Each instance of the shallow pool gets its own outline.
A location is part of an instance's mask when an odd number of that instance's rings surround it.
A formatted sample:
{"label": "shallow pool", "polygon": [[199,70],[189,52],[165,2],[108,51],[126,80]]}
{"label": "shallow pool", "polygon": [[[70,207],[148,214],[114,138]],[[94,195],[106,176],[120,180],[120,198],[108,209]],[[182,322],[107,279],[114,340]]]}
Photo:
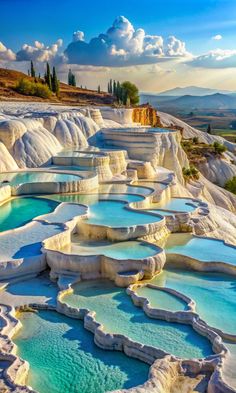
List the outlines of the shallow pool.
{"label": "shallow pool", "polygon": [[57,173],[47,172],[17,172],[19,173],[13,172],[15,173],[1,173],[0,176],[0,182],[3,182],[4,185],[6,181],[7,183],[13,186],[16,186],[20,184],[28,183],[49,182],[60,182],[77,181],[81,179],[82,178],[78,175],[68,174]]}
{"label": "shallow pool", "polygon": [[49,199],[32,197],[21,197],[12,199],[6,202],[0,206],[0,231],[5,231],[11,229],[17,228],[24,225],[29,222],[34,218],[40,215],[46,214],[52,212],[58,206],[57,202]]}
{"label": "shallow pool", "polygon": [[143,187],[135,186],[124,184],[120,184],[116,183],[118,184],[103,184],[99,186],[99,192],[102,193],[118,193],[135,194],[148,195],[152,193],[153,191],[151,187],[143,185]]}
{"label": "shallow pool", "polygon": [[72,307],[87,308],[96,312],[96,320],[104,325],[106,331],[110,332],[123,334],[138,342],[160,348],[175,355],[186,358],[203,357],[212,353],[211,345],[209,341],[193,330],[191,326],[182,324],[170,323],[164,321],[151,319],[146,316],[141,308],[134,306],[132,300],[126,293],[125,289],[115,287],[111,282],[103,280],[99,281],[89,281],[83,282],[75,286],[73,294],[67,295],[62,300]]}
{"label": "shallow pool", "polygon": [[20,317],[23,327],[14,340],[18,348],[18,354],[30,363],[30,370],[27,383],[40,393],[103,393],[107,391],[124,388],[129,388],[136,385],[142,384],[148,377],[149,366],[142,362],[128,357],[124,353],[113,351],[106,351],[99,348],[94,344],[93,334],[84,329],[82,321],[72,319],[52,311],[41,311],[37,313],[25,313]]}
{"label": "shallow pool", "polygon": [[211,325],[232,334],[236,334],[236,315],[235,311],[236,307],[236,279],[227,275],[216,273],[211,273],[189,272],[182,270],[170,271],[165,270],[152,280],[152,284],[160,286],[172,288],[182,293],[196,301],[196,310],[205,321]]}
{"label": "shallow pool", "polygon": [[85,204],[90,206],[96,203],[99,203],[99,199],[108,200],[125,201],[129,203],[143,200],[144,198],[141,196],[133,194],[111,194],[107,193],[103,194],[94,193],[92,194],[67,194],[62,195],[58,194],[49,196],[46,197],[60,202],[69,202]]}
{"label": "shallow pool", "polygon": [[162,218],[158,216],[151,215],[146,213],[141,213],[137,211],[127,209],[125,203],[121,201],[113,201],[100,201],[90,206],[90,212],[89,219],[86,221],[91,224],[102,225],[113,227],[121,227],[139,225],[144,224],[148,224],[160,221]]}
{"label": "shallow pool", "polygon": [[81,195],[55,195],[50,197],[58,201],[63,202],[73,201],[79,203],[88,204],[90,208],[89,219],[85,222],[92,224],[108,226],[114,227],[129,226],[145,224],[148,224],[160,221],[162,217],[157,216],[146,213],[142,213],[137,211],[126,209],[126,203],[122,201],[130,202],[144,199],[143,197],[135,195],[130,194],[120,194],[112,195],[112,194],[105,196],[105,194],[100,194],[100,198],[105,199],[117,199],[115,200],[102,200],[98,201],[98,194],[91,194],[85,195],[79,194]]}
{"label": "shallow pool", "polygon": [[77,171],[95,171],[96,169],[96,167],[88,166],[81,166],[71,165],[73,166],[67,165],[69,166],[63,165],[50,165],[52,166],[45,168],[48,170],[58,170]]}
{"label": "shallow pool", "polygon": [[76,235],[72,238],[72,242],[70,245],[65,247],[62,251],[68,252],[72,254],[87,255],[105,255],[105,256],[117,259],[141,259],[156,255],[160,250],[159,248],[151,244],[139,241],[126,241],[117,243],[105,241],[82,240]]}
{"label": "shallow pool", "polygon": [[[200,204],[196,201],[186,198],[172,198],[170,201],[156,204],[157,209],[161,209],[173,211],[182,212],[191,212],[195,210],[199,205]],[[155,206],[155,205],[153,203],[152,208],[153,211]]]}
{"label": "shallow pool", "polygon": [[187,303],[178,297],[170,293],[157,289],[152,288],[145,286],[138,288],[136,292],[139,296],[147,298],[149,300],[151,307],[160,309],[164,309],[170,311],[182,311],[188,309],[187,304]]}
{"label": "shallow pool", "polygon": [[236,247],[226,245],[223,241],[218,240],[214,239],[206,238],[195,237],[191,235],[181,234],[171,234],[168,239],[165,247],[167,253],[174,253],[188,256],[199,260],[205,262],[209,262],[213,261],[218,262],[225,262],[236,266]]}

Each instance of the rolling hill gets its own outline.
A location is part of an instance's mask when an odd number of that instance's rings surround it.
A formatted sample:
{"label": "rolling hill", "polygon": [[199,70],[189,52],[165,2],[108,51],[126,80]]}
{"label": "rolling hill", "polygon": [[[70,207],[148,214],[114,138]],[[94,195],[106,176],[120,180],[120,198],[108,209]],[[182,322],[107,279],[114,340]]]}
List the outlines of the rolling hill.
{"label": "rolling hill", "polygon": [[19,80],[22,79],[35,80],[24,73],[18,71],[7,69],[0,68],[0,101],[27,101],[52,102],[60,104],[77,105],[109,105],[113,103],[113,97],[109,94],[105,92],[98,93],[98,92],[93,90],[83,89],[76,87],[70,86],[64,83],[60,83],[60,100],[55,95],[50,99],[44,99],[34,96],[28,96],[17,93],[14,88]]}
{"label": "rolling hill", "polygon": [[178,110],[182,111],[187,109],[189,111],[197,109],[198,110],[212,109],[216,110],[221,109],[236,109],[236,96],[232,94],[233,95],[229,95],[217,93],[209,95],[202,96],[198,96],[186,95],[179,97],[167,96],[163,97],[147,95],[142,95],[141,102],[148,102],[155,107],[166,110],[171,109]]}

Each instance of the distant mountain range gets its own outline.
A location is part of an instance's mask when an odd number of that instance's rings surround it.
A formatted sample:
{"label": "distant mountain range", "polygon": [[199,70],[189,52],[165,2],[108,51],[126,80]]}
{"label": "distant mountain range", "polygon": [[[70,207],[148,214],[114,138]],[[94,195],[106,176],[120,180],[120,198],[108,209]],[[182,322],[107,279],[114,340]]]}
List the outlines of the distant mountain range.
{"label": "distant mountain range", "polygon": [[167,96],[171,96],[178,97],[186,95],[198,96],[202,96],[220,93],[221,94],[231,94],[234,92],[227,90],[223,90],[207,88],[200,87],[194,86],[189,86],[184,88],[178,87],[174,88],[166,91],[154,94],[150,93],[146,93],[149,95]]}
{"label": "distant mountain range", "polygon": [[[229,94],[225,94],[219,93],[203,95],[184,95],[180,96],[168,95],[162,94],[164,95],[141,94],[141,103],[145,103],[149,102],[153,106],[164,110],[177,110],[182,111],[186,110],[191,111],[197,110],[214,109],[214,110],[221,109],[225,110],[230,109],[236,109],[236,94],[231,92]],[[175,88],[171,91],[176,90]]]}

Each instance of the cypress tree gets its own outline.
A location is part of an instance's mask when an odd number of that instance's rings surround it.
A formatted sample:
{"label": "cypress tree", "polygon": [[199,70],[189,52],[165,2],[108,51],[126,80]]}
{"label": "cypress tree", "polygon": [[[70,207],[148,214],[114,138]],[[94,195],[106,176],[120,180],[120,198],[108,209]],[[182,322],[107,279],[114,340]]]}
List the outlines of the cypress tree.
{"label": "cypress tree", "polygon": [[31,61],[31,69],[30,74],[31,72],[31,77],[35,78],[36,75],[34,67],[32,60]]}
{"label": "cypress tree", "polygon": [[117,90],[117,85],[115,79],[113,82],[113,95],[116,96]]}
{"label": "cypress tree", "polygon": [[111,78],[109,84],[110,82],[110,94],[113,94],[113,87],[112,80]]}
{"label": "cypress tree", "polygon": [[68,74],[68,85],[71,85],[71,77],[72,73],[70,68]]}
{"label": "cypress tree", "polygon": [[59,95],[59,82],[57,76],[55,67],[53,67],[53,72],[51,80],[52,82],[52,90],[58,97]]}
{"label": "cypress tree", "polygon": [[101,89],[99,84],[98,86],[98,91],[99,95],[101,93]]}
{"label": "cypress tree", "polygon": [[46,83],[48,86],[51,91],[52,89],[52,80],[51,76],[50,67],[49,63],[47,61],[46,70],[45,79]]}
{"label": "cypress tree", "polygon": [[212,134],[212,130],[211,125],[210,123],[207,128],[207,132],[208,134]]}

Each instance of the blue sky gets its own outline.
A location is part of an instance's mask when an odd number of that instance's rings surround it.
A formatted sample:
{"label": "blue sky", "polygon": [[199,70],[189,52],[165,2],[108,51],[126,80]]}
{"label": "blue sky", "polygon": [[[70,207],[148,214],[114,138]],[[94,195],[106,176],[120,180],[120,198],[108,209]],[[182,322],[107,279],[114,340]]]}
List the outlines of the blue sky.
{"label": "blue sky", "polygon": [[214,47],[211,40],[212,35],[220,34],[224,36],[222,47],[233,48],[236,40],[236,0],[147,0],[143,1],[137,0],[124,0],[114,1],[110,0],[82,1],[70,0],[66,1],[52,0],[40,0],[36,2],[28,0],[0,0],[1,15],[0,34],[1,40],[15,51],[24,43],[29,43],[34,40],[53,42],[60,37],[65,42],[70,42],[73,31],[78,30],[84,31],[88,40],[101,32],[105,32],[117,15],[123,15],[133,22],[135,28],[142,27],[150,34],[175,35],[181,39],[187,41],[189,49],[197,53]]}
{"label": "blue sky", "polygon": [[[36,2],[32,0],[0,0],[0,12],[1,16],[0,31],[0,61],[12,60],[15,55],[15,68],[23,69],[23,61],[30,60],[30,52],[34,52],[33,60],[42,62],[48,57],[50,61],[59,63],[59,54],[65,53],[68,59],[63,59],[65,73],[66,69],[65,63],[72,63],[80,66],[84,65],[112,67],[107,73],[120,75],[113,67],[128,66],[136,66],[134,73],[139,73],[142,81],[146,80],[145,67],[138,70],[137,66],[150,63],[149,73],[153,74],[156,70],[162,77],[166,87],[170,87],[174,84],[183,84],[185,80],[190,82],[192,72],[202,85],[222,85],[223,81],[229,89],[231,75],[236,79],[235,71],[236,63],[236,0],[121,0],[117,1],[107,0],[86,1],[66,0],[40,0]],[[112,32],[113,43],[110,36],[106,37],[109,53],[108,57],[103,48],[99,53],[100,41],[96,47],[87,45],[92,38],[97,37],[113,26],[114,19],[123,14],[135,31],[134,36],[138,33],[140,28],[144,30],[146,41],[151,36],[152,53],[143,47],[142,54],[134,55],[130,45],[119,42]],[[84,37],[78,36],[76,44],[72,42],[72,33],[79,30],[84,33]],[[37,52],[42,57],[36,56],[34,40],[44,44],[44,49],[37,46]],[[46,46],[50,46],[49,51],[54,51],[54,55],[44,53]],[[83,68],[80,72],[85,76],[83,82],[88,76],[88,71]],[[153,42],[157,36],[162,38],[163,43]],[[22,44],[28,44],[26,50],[21,50]],[[115,24],[116,31],[120,29],[120,22]],[[169,36],[175,36],[171,43],[167,40]],[[204,69],[207,76],[204,81],[203,74]],[[62,39],[63,43],[57,43],[57,39]],[[121,27],[126,29],[125,21]],[[102,69],[97,69],[99,76]],[[55,50],[52,44],[58,45]],[[171,48],[166,49],[170,43]],[[1,42],[3,46],[1,53]]]}

